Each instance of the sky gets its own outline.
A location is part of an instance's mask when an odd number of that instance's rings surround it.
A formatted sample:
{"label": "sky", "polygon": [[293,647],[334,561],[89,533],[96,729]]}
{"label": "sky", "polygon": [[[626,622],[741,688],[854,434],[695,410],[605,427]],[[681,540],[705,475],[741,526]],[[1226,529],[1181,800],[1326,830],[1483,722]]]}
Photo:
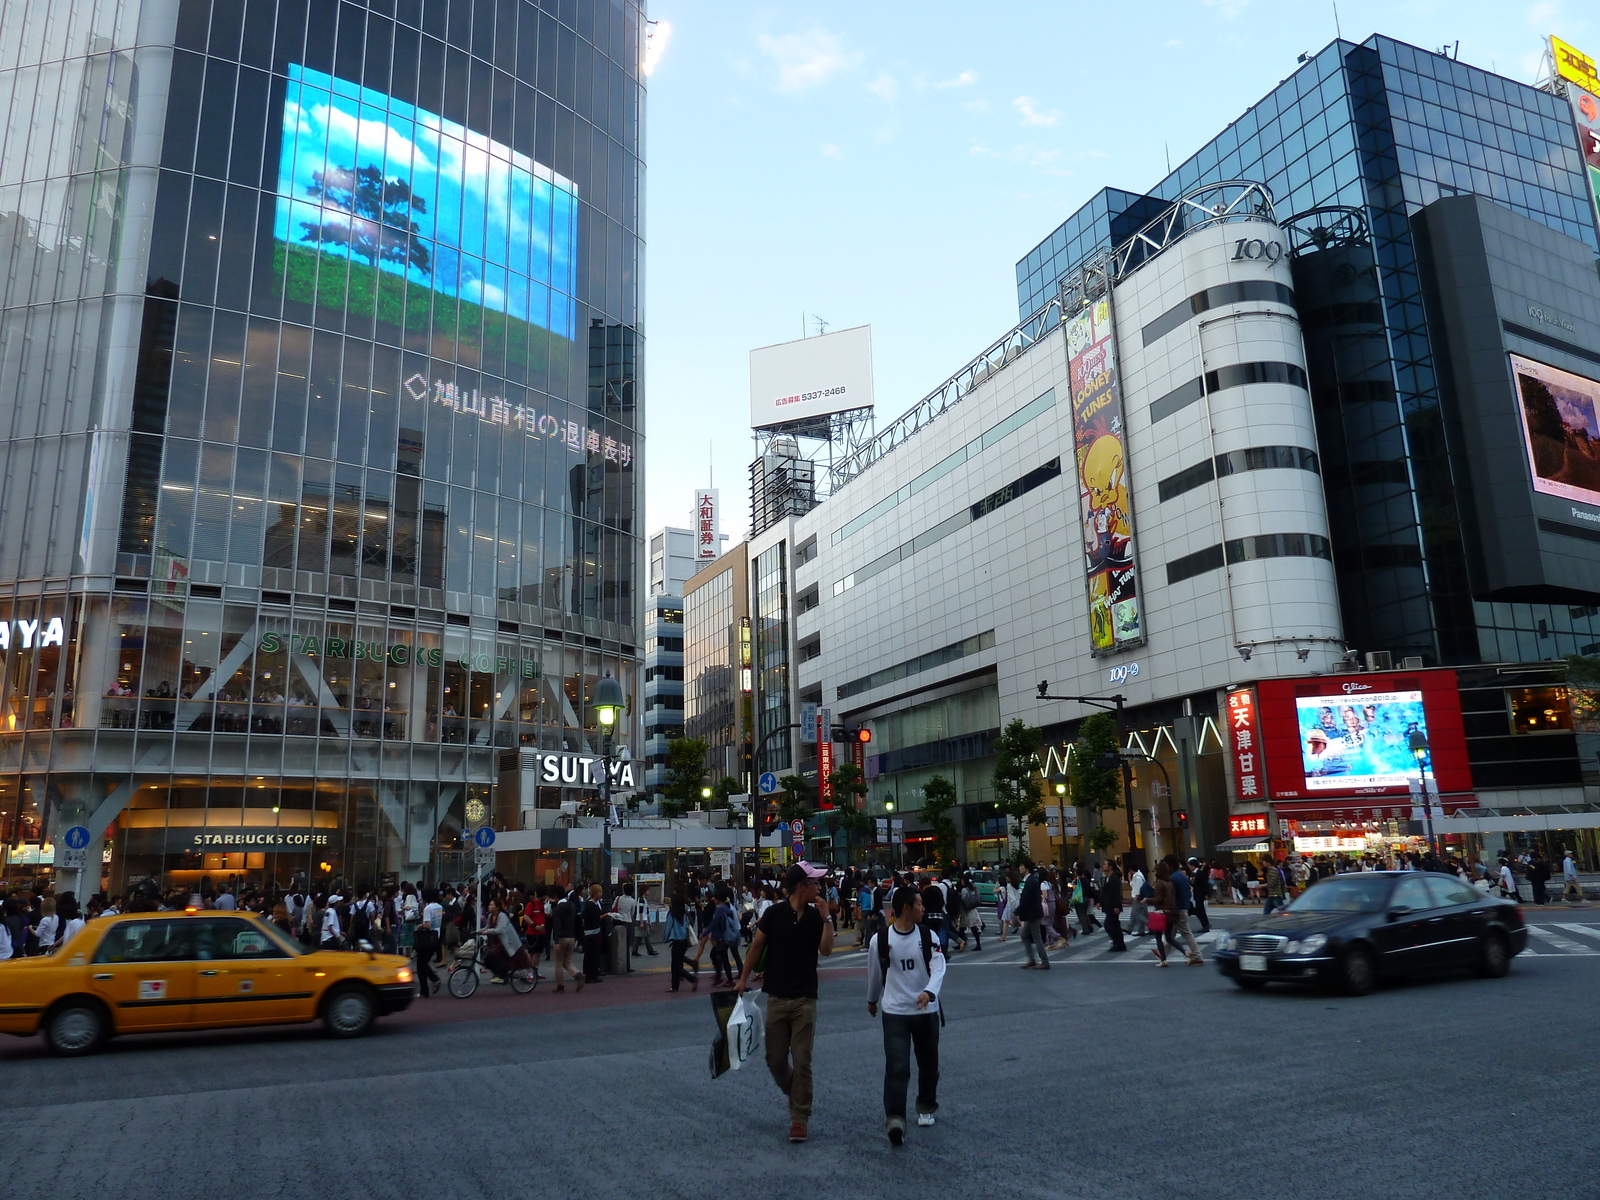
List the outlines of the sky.
{"label": "sky", "polygon": [[1462,60],[1531,84],[1539,74],[1543,36],[1553,33],[1600,57],[1600,15],[1574,2],[1500,0],[1207,0],[969,4],[939,0],[788,4],[652,0],[649,15],[671,27],[648,84],[645,284],[646,530],[689,524],[694,488],[720,488],[723,532],[736,541],[748,528],[749,350],[818,331],[872,324],[877,425],[882,429],[1018,322],[1014,264],[1102,186],[1148,189],[1295,70],[1297,54],[1317,52],[1340,32],[1354,42],[1378,32],[1431,50],[1447,44]]}

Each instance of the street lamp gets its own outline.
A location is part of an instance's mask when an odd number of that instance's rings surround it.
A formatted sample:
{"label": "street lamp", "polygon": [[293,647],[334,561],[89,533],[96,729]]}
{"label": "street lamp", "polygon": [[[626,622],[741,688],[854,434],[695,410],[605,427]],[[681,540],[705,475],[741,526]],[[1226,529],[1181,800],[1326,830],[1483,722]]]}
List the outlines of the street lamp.
{"label": "street lamp", "polygon": [[701,790],[701,796],[703,801],[708,801],[712,798],[713,792],[712,788],[708,786],[703,786]]}
{"label": "street lamp", "polygon": [[1412,729],[1408,735],[1408,745],[1418,765],[1418,789],[1422,803],[1425,823],[1426,837],[1430,855],[1436,855],[1431,799],[1425,770],[1425,766],[1429,751],[1429,745],[1426,733],[1419,729]]}
{"label": "street lamp", "polygon": [[600,796],[603,813],[603,835],[604,885],[609,889],[611,876],[612,830],[616,821],[611,796],[611,779],[613,736],[620,715],[625,707],[625,697],[620,684],[608,671],[597,685],[592,703],[602,734],[602,776],[600,782]]}

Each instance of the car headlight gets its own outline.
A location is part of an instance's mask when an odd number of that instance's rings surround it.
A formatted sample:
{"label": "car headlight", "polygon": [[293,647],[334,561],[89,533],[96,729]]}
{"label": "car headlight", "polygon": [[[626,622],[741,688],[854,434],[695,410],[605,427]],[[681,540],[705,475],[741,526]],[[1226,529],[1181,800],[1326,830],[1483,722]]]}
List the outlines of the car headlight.
{"label": "car headlight", "polygon": [[1290,940],[1283,946],[1283,953],[1290,955],[1298,954],[1301,949],[1301,942],[1294,940]]}
{"label": "car headlight", "polygon": [[401,968],[397,971],[396,980],[399,983],[412,983],[414,978],[412,971],[408,968]]}
{"label": "car headlight", "polygon": [[1219,950],[1230,950],[1234,948],[1236,940],[1232,934],[1225,932],[1220,932],[1215,944],[1215,948]]}
{"label": "car headlight", "polygon": [[1328,940],[1326,935],[1318,933],[1310,935],[1300,941],[1300,950],[1305,953],[1313,953],[1320,950],[1326,945]]}

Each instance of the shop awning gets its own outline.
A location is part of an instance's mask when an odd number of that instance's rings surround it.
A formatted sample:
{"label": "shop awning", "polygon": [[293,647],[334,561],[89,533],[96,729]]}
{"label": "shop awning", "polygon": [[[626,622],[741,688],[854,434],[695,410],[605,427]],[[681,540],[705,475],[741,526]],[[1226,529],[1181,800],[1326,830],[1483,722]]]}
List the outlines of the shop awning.
{"label": "shop awning", "polygon": [[1270,841],[1257,837],[1241,837],[1230,839],[1219,844],[1214,848],[1218,851],[1270,852],[1271,848]]}

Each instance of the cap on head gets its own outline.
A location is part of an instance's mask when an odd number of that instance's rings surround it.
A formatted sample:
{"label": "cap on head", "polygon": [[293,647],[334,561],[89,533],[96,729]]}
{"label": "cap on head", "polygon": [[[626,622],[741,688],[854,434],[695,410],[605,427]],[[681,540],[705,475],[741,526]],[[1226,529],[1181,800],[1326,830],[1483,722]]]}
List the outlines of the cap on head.
{"label": "cap on head", "polygon": [[784,877],[784,885],[786,889],[792,890],[803,883],[817,881],[825,875],[825,870],[819,866],[802,860],[790,866]]}

